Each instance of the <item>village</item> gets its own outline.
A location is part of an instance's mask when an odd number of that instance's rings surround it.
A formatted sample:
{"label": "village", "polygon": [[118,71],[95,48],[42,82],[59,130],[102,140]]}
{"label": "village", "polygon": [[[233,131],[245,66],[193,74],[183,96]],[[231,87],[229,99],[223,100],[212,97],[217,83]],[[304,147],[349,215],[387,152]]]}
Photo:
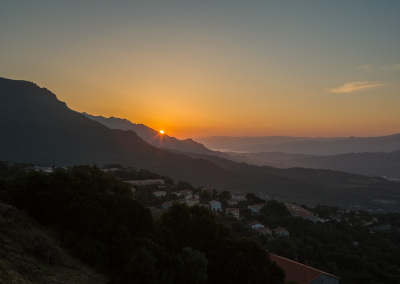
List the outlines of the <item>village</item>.
{"label": "village", "polygon": [[[266,200],[261,199],[250,193],[246,194],[242,193],[231,193],[228,191],[219,192],[214,189],[207,188],[193,189],[184,189],[176,190],[176,188],[167,186],[163,179],[152,179],[148,180],[144,180],[124,181],[138,188],[131,188],[138,198],[137,190],[141,191],[142,196],[147,198],[140,200],[151,209],[160,208],[164,210],[168,210],[174,202],[186,204],[189,206],[197,205],[206,207],[217,214],[221,214],[225,216],[231,216],[238,219],[244,214],[247,219],[260,213],[262,208],[266,205]],[[257,220],[253,220],[247,224],[261,234],[275,236],[289,236],[289,231],[285,228],[281,227],[271,228]],[[295,204],[284,204],[292,216],[312,221],[313,223],[320,222],[325,222],[326,220],[315,215],[308,210]]]}
{"label": "village", "polygon": [[[135,197],[140,199],[141,202],[148,205],[151,210],[167,210],[175,203],[181,203],[190,206],[196,205],[206,207],[218,216],[223,216],[242,220],[255,232],[262,236],[270,238],[285,238],[289,237],[290,231],[284,227],[274,227],[256,219],[267,204],[267,202],[250,193],[246,194],[242,193],[231,193],[228,191],[219,192],[213,189],[205,188],[196,189],[190,188],[177,188],[174,186],[167,186],[163,179],[154,179],[152,180],[145,180],[125,181],[131,185]],[[302,263],[270,253],[271,260],[277,263],[285,272],[287,281],[293,280],[300,284],[315,283],[339,283],[339,277],[317,269]],[[315,223],[320,222],[328,221],[313,214],[308,210],[295,204],[285,204],[286,210],[294,217],[298,217]]]}

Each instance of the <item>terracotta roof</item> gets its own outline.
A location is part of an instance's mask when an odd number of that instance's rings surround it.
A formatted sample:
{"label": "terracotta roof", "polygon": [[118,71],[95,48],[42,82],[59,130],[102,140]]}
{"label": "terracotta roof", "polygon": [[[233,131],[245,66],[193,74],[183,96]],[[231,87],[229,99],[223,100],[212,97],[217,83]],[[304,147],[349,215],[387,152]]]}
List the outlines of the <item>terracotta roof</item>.
{"label": "terracotta roof", "polygon": [[261,204],[256,204],[248,206],[248,208],[261,208],[265,205],[263,204],[259,205]]}
{"label": "terracotta roof", "polygon": [[294,212],[302,212],[310,214],[312,213],[306,209],[301,207],[294,204],[285,204],[288,210],[293,213]]}
{"label": "terracotta roof", "polygon": [[276,232],[287,231],[287,229],[281,227],[279,227],[273,230]]}
{"label": "terracotta roof", "polygon": [[271,233],[271,230],[268,228],[264,227],[260,227],[260,228],[255,229],[260,232],[265,232],[266,231],[270,233]]}
{"label": "terracotta roof", "polygon": [[333,275],[316,269],[294,261],[289,259],[278,256],[277,255],[269,254],[270,260],[275,263],[284,270],[285,274],[285,281],[295,280],[300,284],[307,284],[311,282],[318,277],[323,275],[332,277],[338,279],[340,278]]}
{"label": "terracotta roof", "polygon": [[239,211],[239,208],[226,208],[227,213],[229,211]]}

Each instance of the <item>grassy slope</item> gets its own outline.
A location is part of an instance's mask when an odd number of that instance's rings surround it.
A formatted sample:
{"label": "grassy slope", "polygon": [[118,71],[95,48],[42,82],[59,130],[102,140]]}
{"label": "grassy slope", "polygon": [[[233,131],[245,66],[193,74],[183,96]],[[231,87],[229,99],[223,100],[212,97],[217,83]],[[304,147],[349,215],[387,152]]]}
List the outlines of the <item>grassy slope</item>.
{"label": "grassy slope", "polygon": [[[28,283],[99,283],[107,283],[108,279],[69,255],[61,246],[59,241],[55,238],[55,233],[43,228],[35,222],[24,215],[24,213],[13,207],[0,202],[0,283],[19,283],[23,284]],[[50,263],[44,253],[45,251],[51,251]]]}

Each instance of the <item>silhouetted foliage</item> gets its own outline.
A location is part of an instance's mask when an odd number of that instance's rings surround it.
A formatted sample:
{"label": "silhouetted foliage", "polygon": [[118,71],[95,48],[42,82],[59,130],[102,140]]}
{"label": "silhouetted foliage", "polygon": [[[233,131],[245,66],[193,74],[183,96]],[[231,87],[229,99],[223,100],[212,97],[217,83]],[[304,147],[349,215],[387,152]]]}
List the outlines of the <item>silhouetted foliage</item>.
{"label": "silhouetted foliage", "polygon": [[[75,256],[99,269],[111,277],[115,283],[259,283],[275,279],[273,283],[283,283],[283,272],[270,263],[266,251],[253,241],[236,239],[225,226],[216,221],[216,215],[205,207],[175,204],[163,214],[157,224],[154,224],[150,211],[133,198],[130,186],[115,176],[107,173],[94,166],[75,166],[66,170],[47,173],[32,171],[25,172],[12,179],[4,179],[0,181],[0,198],[25,210],[38,221],[57,230],[64,242]],[[139,171],[142,178],[152,176],[148,171]],[[237,269],[241,277],[233,277],[231,269]],[[178,185],[185,188],[192,188],[190,184],[182,182]],[[227,265],[220,268],[222,257],[228,257],[224,261]],[[247,275],[248,271],[256,272]]]}

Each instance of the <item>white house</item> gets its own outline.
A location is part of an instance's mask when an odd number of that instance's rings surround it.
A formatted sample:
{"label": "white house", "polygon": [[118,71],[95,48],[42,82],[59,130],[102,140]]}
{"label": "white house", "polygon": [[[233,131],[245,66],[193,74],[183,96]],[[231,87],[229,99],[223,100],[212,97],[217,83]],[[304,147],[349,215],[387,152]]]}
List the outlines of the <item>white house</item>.
{"label": "white house", "polygon": [[222,211],[221,203],[220,202],[215,200],[211,200],[209,203],[209,208],[213,211]]}

